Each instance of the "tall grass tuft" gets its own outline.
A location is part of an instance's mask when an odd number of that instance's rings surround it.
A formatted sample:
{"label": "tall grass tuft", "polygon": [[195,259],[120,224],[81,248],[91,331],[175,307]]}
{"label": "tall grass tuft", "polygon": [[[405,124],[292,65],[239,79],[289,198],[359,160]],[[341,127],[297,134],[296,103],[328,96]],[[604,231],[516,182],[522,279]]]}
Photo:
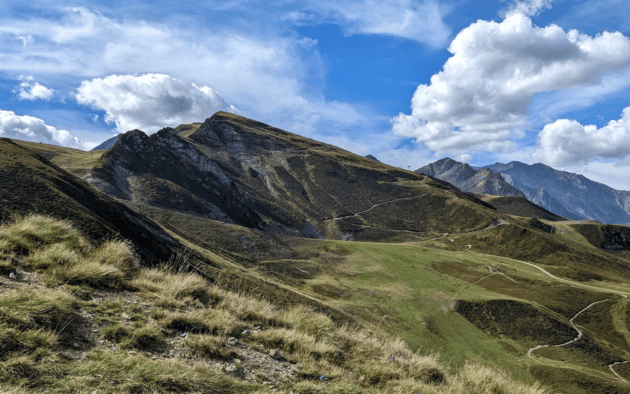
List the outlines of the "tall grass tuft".
{"label": "tall grass tuft", "polygon": [[65,244],[70,250],[85,251],[88,245],[84,238],[80,236],[79,232],[68,222],[40,215],[34,214],[21,217],[16,217],[12,224],[0,226],[0,250],[10,250],[19,254],[27,254],[34,250],[48,245],[59,244]]}

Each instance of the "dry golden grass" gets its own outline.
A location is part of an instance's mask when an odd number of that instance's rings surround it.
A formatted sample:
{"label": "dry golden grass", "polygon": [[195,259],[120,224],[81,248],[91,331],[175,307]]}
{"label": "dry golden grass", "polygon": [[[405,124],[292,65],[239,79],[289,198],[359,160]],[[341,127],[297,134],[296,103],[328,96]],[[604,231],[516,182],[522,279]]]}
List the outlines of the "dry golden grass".
{"label": "dry golden grass", "polygon": [[152,269],[142,268],[134,279],[128,281],[128,285],[142,292],[149,298],[156,300],[155,305],[171,309],[184,309],[191,306],[200,306],[207,305],[210,299],[205,279],[193,273],[172,272],[170,268],[165,265],[158,269]]}
{"label": "dry golden grass", "polygon": [[478,364],[466,363],[449,385],[441,392],[445,393],[462,394],[466,393],[475,394],[551,394],[549,390],[540,386],[540,384],[527,385],[513,380],[503,373],[492,368]]}
{"label": "dry golden grass", "polygon": [[19,254],[28,254],[31,250],[35,250],[47,245],[58,244],[65,244],[69,249],[82,252],[86,249],[88,245],[84,238],[75,230],[69,222],[39,215],[29,215],[22,217],[16,217],[11,225],[4,225],[0,226],[0,250],[4,251],[9,250]]}

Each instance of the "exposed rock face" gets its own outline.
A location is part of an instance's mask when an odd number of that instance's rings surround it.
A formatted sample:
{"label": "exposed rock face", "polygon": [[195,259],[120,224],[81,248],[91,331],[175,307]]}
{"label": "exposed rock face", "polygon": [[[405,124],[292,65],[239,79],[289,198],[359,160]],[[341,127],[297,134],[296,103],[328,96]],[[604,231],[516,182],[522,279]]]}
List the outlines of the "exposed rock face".
{"label": "exposed rock face", "polygon": [[501,175],[495,172],[485,169],[476,170],[464,163],[460,163],[449,158],[445,158],[420,168],[416,172],[432,176],[445,181],[464,191],[480,194],[486,194],[504,196],[516,196],[525,197],[525,194],[505,181]]}
{"label": "exposed rock face", "polygon": [[540,163],[531,165],[518,162],[512,162],[507,164],[498,163],[484,168],[500,173],[507,182],[525,193],[529,200],[559,215],[576,220],[586,220],[593,219],[606,223],[630,224],[630,191],[621,191],[613,189],[603,184],[592,181],[581,175],[557,170]]}
{"label": "exposed rock face", "polygon": [[[299,236],[321,238],[383,239],[391,236],[419,234],[429,231],[446,232],[462,224],[458,215],[466,211],[466,228],[480,228],[492,222],[498,214],[488,209],[489,205],[471,196],[452,189],[438,181],[347,152],[339,148],[308,139],[234,114],[217,113],[203,123],[191,127],[165,128],[150,136],[138,130],[126,132],[104,156],[85,179],[104,192],[120,199],[175,210],[256,229]],[[447,210],[451,213],[445,221],[444,215]]]}

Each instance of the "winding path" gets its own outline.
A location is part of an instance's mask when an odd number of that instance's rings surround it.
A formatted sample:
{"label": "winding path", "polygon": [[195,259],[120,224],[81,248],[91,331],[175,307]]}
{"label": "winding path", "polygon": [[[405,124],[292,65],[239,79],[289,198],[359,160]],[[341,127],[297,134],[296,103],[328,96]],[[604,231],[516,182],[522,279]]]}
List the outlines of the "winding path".
{"label": "winding path", "polygon": [[[630,293],[621,291],[591,286],[558,277],[552,274],[535,264],[510,258],[506,257],[486,254],[479,254],[490,257],[496,257],[505,259],[528,265],[539,270],[544,274],[555,280],[571,285],[575,287],[579,287],[600,292],[604,292],[619,295],[625,298],[627,298]],[[577,328],[573,322],[580,314],[596,304],[607,301],[612,301],[607,299],[607,300],[598,301],[590,304],[584,308],[571,318],[570,323],[575,330],[578,331],[578,336],[572,340],[563,344],[557,345],[539,345],[528,350],[527,355],[530,358],[535,361],[539,362],[541,361],[535,359],[531,356],[531,352],[537,349],[545,347],[554,347],[565,346],[578,340],[583,336],[582,332]],[[614,375],[623,382],[627,382],[627,380],[623,378],[614,370],[614,366],[629,363],[630,361],[624,361],[622,362],[616,362],[608,365],[609,368]]]}
{"label": "winding path", "polygon": [[419,198],[427,195],[427,193],[419,195],[408,197],[399,198],[377,203],[373,205],[369,208],[365,210],[354,213],[346,214],[335,217],[328,218],[322,220],[325,221],[334,220],[353,216],[357,216],[368,212],[377,207],[388,204],[400,201],[411,200]]}
{"label": "winding path", "polygon": [[578,332],[578,336],[564,343],[556,345],[538,345],[528,350],[527,356],[533,359],[531,352],[538,349],[542,348],[551,347],[562,347],[567,346],[580,340],[583,336],[583,332],[574,324],[574,320],[581,314],[593,306],[597,304],[613,300],[605,299],[607,300],[602,300],[594,302],[588,305],[573,316],[569,321],[572,327]]}

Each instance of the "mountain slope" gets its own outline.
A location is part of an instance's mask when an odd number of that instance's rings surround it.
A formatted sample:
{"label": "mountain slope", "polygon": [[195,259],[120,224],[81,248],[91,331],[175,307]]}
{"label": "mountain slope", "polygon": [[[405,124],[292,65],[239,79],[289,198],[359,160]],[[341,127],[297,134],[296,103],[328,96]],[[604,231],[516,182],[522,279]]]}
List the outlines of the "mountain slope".
{"label": "mountain slope", "polygon": [[0,140],[0,202],[5,220],[13,214],[25,215],[33,212],[71,221],[75,226],[92,239],[97,240],[104,240],[120,236],[133,242],[137,251],[146,262],[154,264],[168,260],[176,249],[181,246],[177,241],[165,233],[159,226],[106,195],[97,191],[80,179],[61,169],[36,153],[5,138]]}
{"label": "mountain slope", "polygon": [[491,206],[472,196],[453,190],[430,178],[383,164],[255,121],[231,114],[217,113],[202,124],[191,127],[167,128],[149,136],[138,130],[125,133],[109,151],[105,152],[86,180],[109,195],[125,200],[184,212],[273,233],[323,238],[378,240],[412,237],[427,233],[439,233],[483,228],[501,216]]}
{"label": "mountain slope", "polygon": [[630,224],[630,191],[620,191],[590,180],[581,175],[556,170],[540,163],[531,165],[518,162],[513,162],[506,164],[498,163],[484,167],[499,173],[513,186],[524,192],[529,200],[559,215],[576,220],[585,220],[594,219],[606,223]]}
{"label": "mountain slope", "polygon": [[420,168],[414,172],[435,177],[445,181],[455,186],[461,190],[478,194],[486,194],[504,196],[515,196],[526,197],[523,193],[508,183],[497,173],[484,169],[476,170],[464,163],[460,163],[449,158],[445,158]]}

